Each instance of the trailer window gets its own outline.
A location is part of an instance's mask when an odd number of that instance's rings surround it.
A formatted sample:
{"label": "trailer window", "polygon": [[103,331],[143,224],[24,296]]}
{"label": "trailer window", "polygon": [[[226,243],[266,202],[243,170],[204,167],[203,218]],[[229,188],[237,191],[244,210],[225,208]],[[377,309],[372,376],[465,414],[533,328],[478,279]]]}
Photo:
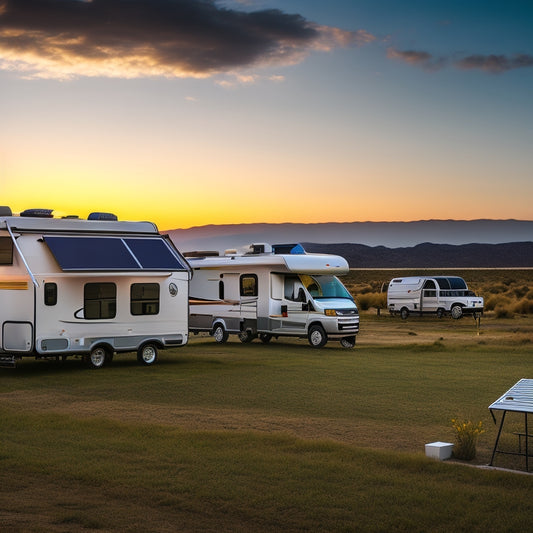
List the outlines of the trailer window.
{"label": "trailer window", "polygon": [[57,283],[44,283],[44,304],[47,306],[53,306],[57,304]]}
{"label": "trailer window", "polygon": [[258,296],[257,281],[257,276],[254,274],[245,274],[240,276],[240,296]]}
{"label": "trailer window", "polygon": [[84,317],[87,319],[110,319],[116,317],[116,285],[113,283],[87,283],[84,288]]}
{"label": "trailer window", "polygon": [[13,243],[10,237],[0,237],[0,264],[5,265],[11,265],[13,262]]}
{"label": "trailer window", "polygon": [[130,296],[130,307],[132,315],[155,315],[159,313],[160,298],[160,288],[158,283],[137,283],[131,285]]}

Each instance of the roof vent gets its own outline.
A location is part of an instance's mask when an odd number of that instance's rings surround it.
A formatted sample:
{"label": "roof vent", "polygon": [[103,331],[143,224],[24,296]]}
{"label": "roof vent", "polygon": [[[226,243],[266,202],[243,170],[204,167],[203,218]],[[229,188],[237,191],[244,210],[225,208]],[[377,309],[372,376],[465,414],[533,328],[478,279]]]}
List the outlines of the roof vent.
{"label": "roof vent", "polygon": [[28,209],[20,213],[20,216],[25,217],[51,218],[53,217],[52,213],[53,209]]}
{"label": "roof vent", "polygon": [[0,216],[12,216],[12,212],[10,207],[8,206],[0,206]]}
{"label": "roof vent", "polygon": [[88,219],[89,220],[111,221],[116,221],[118,220],[117,216],[111,213],[99,212],[93,212],[89,214]]}

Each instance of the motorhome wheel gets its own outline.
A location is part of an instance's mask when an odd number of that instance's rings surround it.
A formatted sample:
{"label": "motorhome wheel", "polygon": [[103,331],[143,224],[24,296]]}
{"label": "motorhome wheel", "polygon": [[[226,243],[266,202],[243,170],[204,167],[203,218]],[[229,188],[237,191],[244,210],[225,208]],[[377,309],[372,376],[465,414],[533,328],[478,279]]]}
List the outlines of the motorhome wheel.
{"label": "motorhome wheel", "polygon": [[147,365],[151,365],[155,363],[157,359],[158,352],[157,348],[154,344],[148,343],[139,348],[137,355],[137,360],[142,364]]}
{"label": "motorhome wheel", "polygon": [[259,335],[259,339],[260,339],[262,343],[267,344],[271,341],[272,337],[272,335],[267,333],[262,333]]}
{"label": "motorhome wheel", "polygon": [[462,307],[458,304],[454,304],[451,308],[451,314],[452,318],[456,319],[460,319],[462,317],[463,313]]}
{"label": "motorhome wheel", "polygon": [[88,358],[88,362],[92,368],[97,369],[103,367],[108,360],[109,356],[108,355],[108,351],[104,347],[100,346],[93,349],[90,353]]}
{"label": "motorhome wheel", "polygon": [[400,315],[403,320],[407,319],[409,315],[409,310],[405,307],[403,307],[400,312]]}
{"label": "motorhome wheel", "polygon": [[309,329],[308,338],[309,342],[312,347],[319,348],[324,346],[327,342],[327,336],[322,326],[318,325],[314,325]]}
{"label": "motorhome wheel", "polygon": [[229,335],[222,324],[216,324],[213,330],[213,336],[216,342],[221,343],[225,343],[228,339]]}
{"label": "motorhome wheel", "polygon": [[354,348],[356,343],[356,338],[355,336],[351,336],[349,337],[345,337],[341,339],[340,343],[342,347],[350,349],[350,348]]}
{"label": "motorhome wheel", "polygon": [[243,331],[238,334],[240,335],[238,335],[241,342],[246,343],[250,343],[255,337],[255,335],[251,332],[247,330],[248,331]]}
{"label": "motorhome wheel", "polygon": [[444,317],[444,309],[442,308],[438,308],[437,311],[437,318],[441,319],[442,318]]}

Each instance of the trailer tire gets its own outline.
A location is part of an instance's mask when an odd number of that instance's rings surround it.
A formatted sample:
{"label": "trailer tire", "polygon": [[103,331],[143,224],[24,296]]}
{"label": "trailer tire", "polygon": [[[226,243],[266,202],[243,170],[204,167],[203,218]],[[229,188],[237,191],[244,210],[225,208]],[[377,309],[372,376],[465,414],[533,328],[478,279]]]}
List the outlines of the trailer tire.
{"label": "trailer tire", "polygon": [[152,343],[146,343],[138,349],[137,354],[137,358],[138,362],[146,366],[154,364],[157,360],[158,354],[158,350],[156,345]]}
{"label": "trailer tire", "polygon": [[345,337],[340,340],[340,343],[342,347],[349,349],[354,348],[356,344],[356,337],[355,335],[353,336]]}
{"label": "trailer tire", "polygon": [[403,320],[407,319],[409,315],[409,311],[408,308],[404,307],[400,310],[400,315]]}
{"label": "trailer tire", "polygon": [[259,334],[259,336],[260,341],[264,344],[268,344],[271,340],[272,339],[272,335],[268,333],[263,333]]}
{"label": "trailer tire", "polygon": [[239,338],[242,343],[248,343],[252,342],[255,337],[255,336],[251,331],[247,330],[245,331],[241,331],[238,335]]}
{"label": "trailer tire", "polygon": [[105,347],[101,346],[97,346],[91,350],[89,355],[86,359],[89,365],[93,369],[98,369],[103,367],[109,361],[110,357],[110,352]]}
{"label": "trailer tire", "polygon": [[217,343],[223,343],[227,342],[229,335],[228,333],[224,327],[221,323],[216,323],[213,329],[212,335]]}
{"label": "trailer tire", "polygon": [[327,342],[327,335],[322,326],[318,325],[314,325],[310,327],[308,334],[308,340],[310,345],[315,348],[319,348],[324,346]]}
{"label": "trailer tire", "polygon": [[463,311],[461,305],[457,304],[453,304],[455,305],[452,305],[451,310],[450,310],[452,318],[457,319],[458,319],[462,318],[463,314]]}

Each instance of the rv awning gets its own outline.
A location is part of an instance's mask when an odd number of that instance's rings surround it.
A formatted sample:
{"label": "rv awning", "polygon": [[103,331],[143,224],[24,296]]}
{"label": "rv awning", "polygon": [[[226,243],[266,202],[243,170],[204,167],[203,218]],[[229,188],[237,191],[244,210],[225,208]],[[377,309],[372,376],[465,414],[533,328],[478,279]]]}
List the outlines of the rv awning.
{"label": "rv awning", "polygon": [[158,271],[187,270],[186,266],[163,237],[140,238],[134,237],[52,236],[44,236],[44,240],[63,271],[141,271],[145,270]]}

